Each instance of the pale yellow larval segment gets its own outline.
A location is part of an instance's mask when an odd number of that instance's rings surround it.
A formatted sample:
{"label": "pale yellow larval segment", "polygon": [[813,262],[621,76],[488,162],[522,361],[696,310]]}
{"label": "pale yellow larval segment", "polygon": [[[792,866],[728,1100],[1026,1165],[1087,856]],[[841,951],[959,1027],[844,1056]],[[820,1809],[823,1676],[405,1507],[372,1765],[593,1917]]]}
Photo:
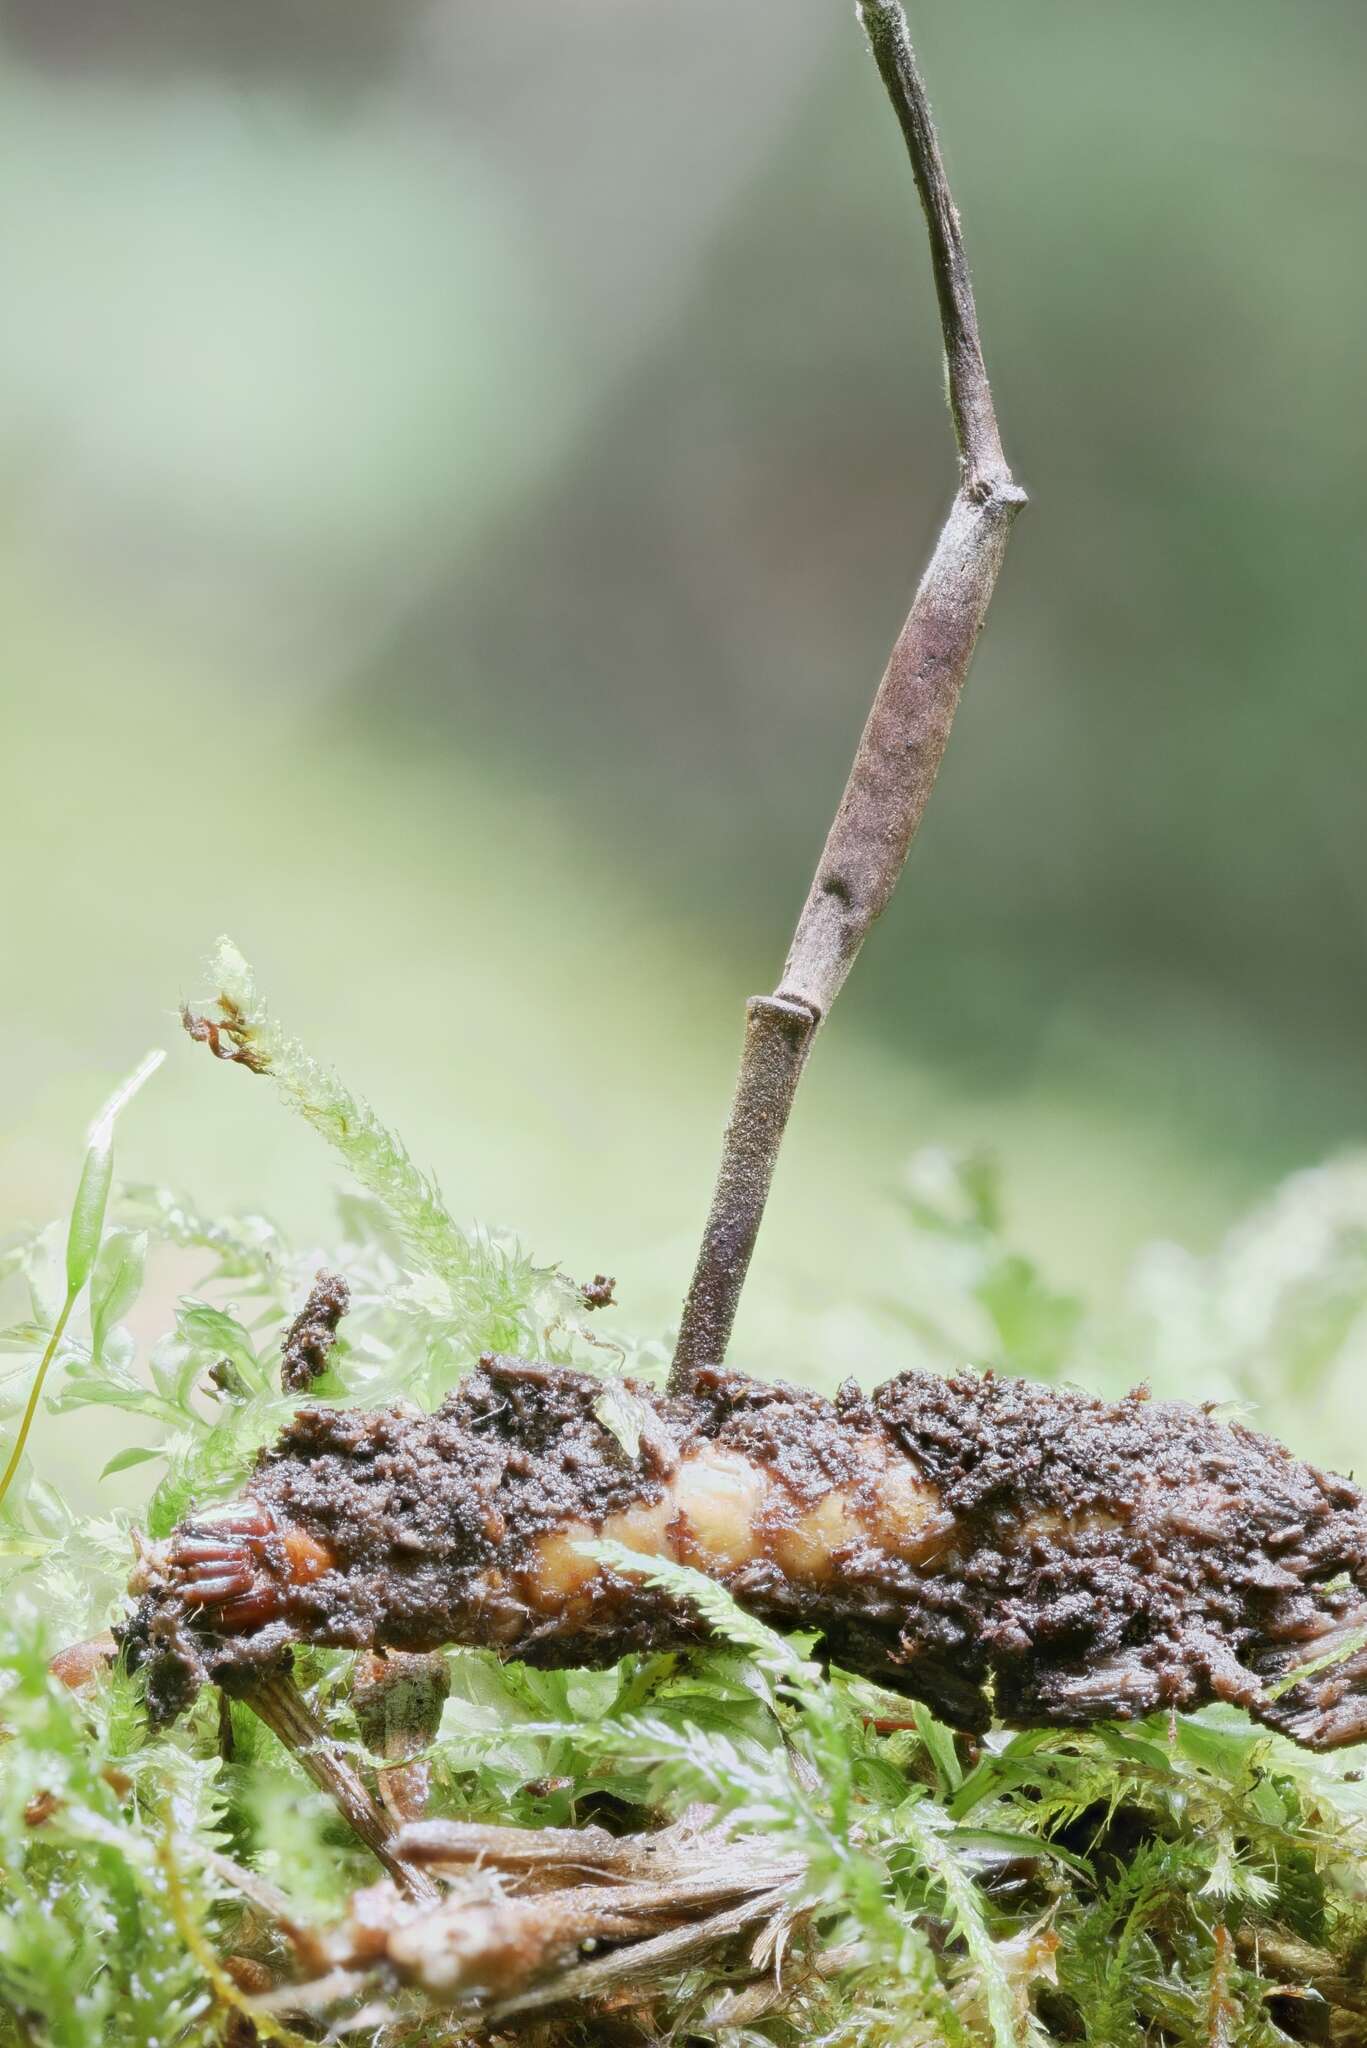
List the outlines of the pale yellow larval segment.
{"label": "pale yellow larval segment", "polygon": [[618,1542],[639,1553],[652,1556],[672,1557],[676,1554],[670,1539],[670,1525],[677,1513],[677,1502],[671,1494],[666,1494],[653,1505],[643,1503],[605,1518],[600,1533],[606,1539]]}
{"label": "pale yellow larval segment", "polygon": [[592,1541],[597,1533],[587,1521],[573,1521],[541,1538],[534,1547],[536,1562],[524,1575],[524,1591],[536,1606],[552,1611],[560,1609],[582,1591],[599,1569],[592,1558],[584,1554],[580,1547]]}
{"label": "pale yellow larval segment", "polygon": [[937,1489],[923,1477],[911,1459],[884,1442],[880,1443],[881,1459],[877,1462],[874,1481],[877,1525],[883,1545],[896,1556],[923,1565],[946,1546],[954,1526],[953,1517],[944,1509]]}
{"label": "pale yellow larval segment", "polygon": [[858,1445],[860,1477],[852,1486],[833,1487],[813,1501],[798,1501],[781,1479],[736,1449],[704,1443],[685,1453],[656,1502],[638,1504],[607,1517],[598,1528],[579,1519],[540,1539],[526,1589],[537,1606],[559,1612],[583,1594],[600,1567],[578,1547],[602,1536],[640,1553],[686,1563],[721,1579],[758,1560],[771,1560],[792,1582],[815,1587],[826,1584],[856,1550],[926,1565],[946,1542],[951,1525],[935,1489],[882,1433],[869,1433]]}
{"label": "pale yellow larval segment", "polygon": [[751,1562],[762,1550],[761,1522],[774,1487],[761,1468],[737,1452],[706,1444],[681,1461],[670,1488],[677,1514],[670,1533],[680,1559],[718,1576]]}

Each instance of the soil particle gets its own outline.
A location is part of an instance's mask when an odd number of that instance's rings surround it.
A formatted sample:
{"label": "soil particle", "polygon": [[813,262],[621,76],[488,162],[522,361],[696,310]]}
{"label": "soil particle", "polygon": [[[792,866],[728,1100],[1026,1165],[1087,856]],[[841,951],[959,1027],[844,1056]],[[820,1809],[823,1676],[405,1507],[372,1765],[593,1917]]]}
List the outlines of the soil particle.
{"label": "soil particle", "polygon": [[583,1283],[580,1288],[583,1305],[589,1311],[615,1306],[615,1278],[599,1273],[591,1281]]}
{"label": "soil particle", "polygon": [[318,1273],[303,1307],[287,1331],[282,1345],[281,1386],[284,1392],[303,1393],[326,1372],[337,1337],[338,1325],[350,1307],[350,1289],[342,1276],[323,1270]]}

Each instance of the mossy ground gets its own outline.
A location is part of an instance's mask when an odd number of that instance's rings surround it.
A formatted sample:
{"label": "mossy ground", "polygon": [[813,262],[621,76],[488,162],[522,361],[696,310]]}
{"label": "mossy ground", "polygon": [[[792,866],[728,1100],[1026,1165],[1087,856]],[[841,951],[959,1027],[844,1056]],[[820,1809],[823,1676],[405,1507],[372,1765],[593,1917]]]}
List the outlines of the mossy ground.
{"label": "mossy ground", "polygon": [[[782,1962],[742,1940],[601,2014],[544,2021],[539,2039],[797,2044],[1086,2042],[1100,2048],[1367,2041],[1367,1792],[1353,1751],[1317,1759],[1223,1709],[1070,1733],[994,1731],[975,1745],[751,1620],[705,1580],[662,1567],[712,1625],[713,1645],[688,1656],[633,1657],[608,1672],[540,1672],[453,1650],[450,1694],[430,1757],[433,1812],[513,1823],[651,1828],[696,1800],[721,1810],[740,1845],[800,1852],[807,1872],[786,1916]],[[279,1345],[319,1262],[293,1251],[264,1217],[206,1218],[170,1190],[113,1186],[95,1219],[79,1312],[53,1352],[46,1397],[57,1410],[112,1407],[141,1418],[144,1443],[111,1461],[150,1480],[138,1515],[79,1512],[23,1460],[0,1510],[5,1587],[0,1652],[0,2043],[5,2048],[144,2048],[248,2038],[228,1958],[246,1956],[283,1979],[293,1966],[285,1936],[225,1878],[210,1849],[271,1880],[300,1924],[326,1925],[375,1866],[274,1738],[240,1705],[230,1709],[231,1743],[212,1693],[175,1729],[149,1736],[136,1679],[115,1668],[77,1695],[49,1676],[49,1656],[121,1613],[135,1523],[161,1536],[191,1503],[229,1494],[294,1405],[279,1389]],[[331,1259],[353,1291],[341,1339],[311,1396],[365,1406],[400,1397],[431,1407],[489,1346],[651,1377],[665,1354],[589,1317],[575,1283],[501,1239],[455,1225],[435,1185],[373,1116],[268,1020],[241,960],[225,952],[217,969],[283,1094],[335,1147],[364,1190],[344,1202]],[[952,1268],[1001,1370],[1112,1382],[1200,1332],[1192,1377],[1307,1394],[1338,1359],[1364,1301],[1360,1175],[1307,1176],[1205,1268],[1185,1270],[1163,1316],[1104,1330],[1002,1244],[990,1186],[941,1160],[915,1179],[917,1241]],[[66,1223],[12,1242],[3,1272],[16,1297],[2,1386],[16,1418],[56,1323],[71,1274]],[[482,2033],[478,2011],[434,2013],[418,1996],[382,1983],[360,2039],[424,2044]],[[358,1745],[344,1654],[303,1652],[297,1675],[333,1735]],[[171,1257],[203,1268],[156,1344],[138,1347],[126,1320]],[[918,1331],[932,1345],[954,1328],[953,1304]]]}

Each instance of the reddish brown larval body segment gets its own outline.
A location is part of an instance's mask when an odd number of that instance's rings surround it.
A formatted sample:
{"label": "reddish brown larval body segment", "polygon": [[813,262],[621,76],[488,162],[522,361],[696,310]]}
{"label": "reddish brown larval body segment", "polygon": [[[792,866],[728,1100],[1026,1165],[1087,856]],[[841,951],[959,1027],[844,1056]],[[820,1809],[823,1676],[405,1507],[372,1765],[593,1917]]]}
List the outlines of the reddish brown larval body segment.
{"label": "reddish brown larval body segment", "polygon": [[106,1632],[63,1649],[52,1658],[49,1669],[59,1681],[73,1691],[79,1690],[102,1672],[117,1657],[118,1647],[111,1632]]}
{"label": "reddish brown larval body segment", "polygon": [[[1367,1736],[1367,1652],[1271,1700],[1265,1687],[1367,1624],[1367,1510],[1355,1487],[1299,1463],[1279,1445],[1195,1408],[1132,1396],[1117,1404],[987,1376],[905,1375],[865,1397],[851,1382],[833,1402],[795,1388],[712,1371],[683,1399],[634,1388],[649,1418],[633,1458],[599,1418],[603,1385],[589,1374],[489,1358],[435,1414],[305,1409],[260,1461],[246,1500],[186,1526],[145,1560],[129,1649],[147,1664],[154,1712],[176,1713],[206,1677],[230,1684],[283,1659],[294,1641],[421,1651],[464,1642],[543,1664],[602,1663],[630,1651],[695,1643],[705,1632],[692,1610],[581,1553],[594,1535],[697,1566],[767,1621],[820,1628],[833,1658],[922,1699],[959,1727],[983,1728],[991,1711],[1019,1724],[1068,1723],[1229,1698],[1307,1743],[1329,1747]],[[1355,1590],[1326,1588],[1341,1573]]]}

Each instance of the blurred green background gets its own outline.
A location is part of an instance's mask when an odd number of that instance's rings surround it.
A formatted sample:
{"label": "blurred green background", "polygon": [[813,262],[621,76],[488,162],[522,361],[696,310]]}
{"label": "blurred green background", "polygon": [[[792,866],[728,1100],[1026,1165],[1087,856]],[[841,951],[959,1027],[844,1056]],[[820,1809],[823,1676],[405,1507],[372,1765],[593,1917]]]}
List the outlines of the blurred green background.
{"label": "blurred green background", "polygon": [[[202,1205],[256,1205],[319,1242],[328,1231],[332,1167],[260,1087],[181,1041],[174,1012],[220,929],[243,945],[284,1019],[399,1126],[459,1211],[514,1225],[540,1255],[617,1274],[625,1321],[658,1334],[676,1313],[707,1199],[748,991],[771,987],[876,680],[953,486],[926,253],[899,139],[844,0],[524,0],[516,7],[311,0],[4,0],[0,7],[0,409],[4,744],[0,1225],[66,1206],[85,1124],[111,1080],[157,1042],[173,1056],[121,1130],[122,1170],[187,1186]],[[1367,957],[1364,628],[1367,14],[1359,2],[919,0],[911,11],[965,221],[1007,449],[1034,502],[1019,525],[937,796],[904,883],[813,1059],[732,1355],[760,1367],[897,1363],[897,1339],[872,1305],[907,1282],[896,1190],[919,1145],[989,1146],[1002,1162],[1010,1231],[1068,1285],[1111,1299],[1137,1244],[1158,1234],[1203,1246],[1282,1173],[1363,1138]]]}

